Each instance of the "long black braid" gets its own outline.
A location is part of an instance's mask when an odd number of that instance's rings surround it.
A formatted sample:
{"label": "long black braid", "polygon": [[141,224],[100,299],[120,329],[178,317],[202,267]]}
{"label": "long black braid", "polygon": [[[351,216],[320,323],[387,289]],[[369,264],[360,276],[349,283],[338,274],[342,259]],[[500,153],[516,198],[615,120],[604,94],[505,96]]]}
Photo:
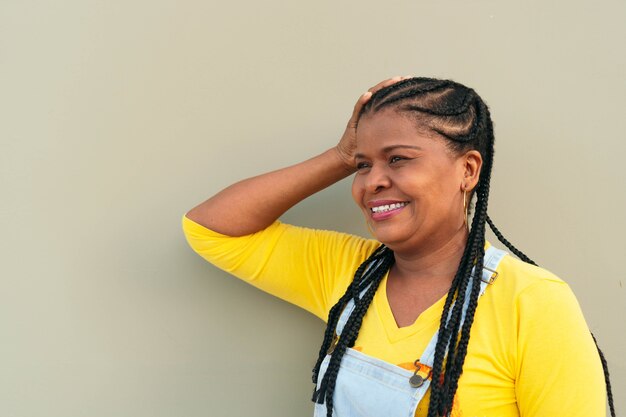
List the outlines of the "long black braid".
{"label": "long black braid", "polygon": [[[413,117],[419,126],[428,128],[446,139],[450,149],[460,154],[471,149],[478,150],[484,159],[479,182],[473,193],[476,197],[476,204],[467,243],[458,268],[445,301],[441,319],[432,372],[431,393],[427,417],[442,417],[450,415],[454,398],[462,372],[479,295],[481,273],[483,266],[486,224],[492,229],[498,239],[521,260],[536,265],[533,261],[508,241],[496,227],[487,212],[494,148],[493,125],[488,107],[474,90],[453,81],[416,77],[398,82],[377,91],[363,107],[361,115],[377,112],[388,107],[400,113]],[[333,394],[341,360],[347,348],[352,347],[356,341],[363,318],[381,281],[394,261],[393,251],[381,245],[357,270],[354,279],[342,297],[329,312],[328,323],[316,365],[313,370],[313,383],[317,382],[320,366],[329,349],[335,343],[328,366],[318,389],[314,392],[313,401],[326,404],[327,417],[332,417]],[[335,330],[341,312],[350,300],[354,300],[355,306],[338,340],[334,340]],[[598,349],[604,371],[611,416],[615,416],[608,370],[604,354]],[[462,312],[468,285],[471,285],[468,308],[462,325]],[[366,267],[374,262],[381,262],[373,272]],[[358,296],[367,287],[364,297]]]}

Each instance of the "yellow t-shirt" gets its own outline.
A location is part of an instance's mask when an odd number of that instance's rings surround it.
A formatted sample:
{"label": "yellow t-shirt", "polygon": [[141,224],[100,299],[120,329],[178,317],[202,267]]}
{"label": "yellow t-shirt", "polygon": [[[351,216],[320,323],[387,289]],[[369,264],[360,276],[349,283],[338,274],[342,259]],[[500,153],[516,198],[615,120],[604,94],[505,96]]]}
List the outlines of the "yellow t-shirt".
{"label": "yellow t-shirt", "polygon": [[[467,353],[452,410],[452,417],[577,417],[605,417],[605,383],[599,356],[577,301],[568,285],[548,271],[525,263],[506,255],[498,266],[498,277],[479,300],[471,332]],[[343,233],[297,227],[277,221],[266,229],[244,237],[229,237],[212,231],[183,216],[182,225],[187,241],[195,252],[216,266],[271,294],[301,307],[326,321],[329,310],[344,293],[359,265],[381,244],[377,241]],[[438,328],[445,297],[423,312],[411,326],[398,328],[387,300],[385,276],[363,320],[355,348],[366,354],[410,370]],[[427,416],[428,396],[421,401],[415,416]]]}

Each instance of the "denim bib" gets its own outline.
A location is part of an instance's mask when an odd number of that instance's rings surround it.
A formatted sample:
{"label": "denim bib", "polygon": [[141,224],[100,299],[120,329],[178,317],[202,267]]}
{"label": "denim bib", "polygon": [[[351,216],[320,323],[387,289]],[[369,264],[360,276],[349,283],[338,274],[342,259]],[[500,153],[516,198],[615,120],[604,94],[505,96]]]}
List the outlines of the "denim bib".
{"label": "denim bib", "polygon": [[[418,375],[416,371],[411,371],[362,353],[349,347],[342,358],[336,381],[333,397],[333,417],[413,417],[417,407],[430,386],[430,377]],[[497,275],[496,270],[500,261],[507,253],[491,246],[485,252],[484,265],[480,287],[480,295],[482,296],[488,284],[492,282]],[[419,359],[419,363],[430,369],[433,365],[435,349],[439,332],[437,330]],[[352,299],[346,305],[338,321],[335,333],[339,336],[355,306]],[[327,354],[320,366],[316,387],[319,391],[322,379],[327,369],[331,356]],[[461,318],[460,328],[464,321],[469,303],[469,296],[472,288],[471,281],[467,288]],[[314,417],[326,417],[327,411],[325,404],[315,403]],[[367,288],[360,293],[362,297]]]}

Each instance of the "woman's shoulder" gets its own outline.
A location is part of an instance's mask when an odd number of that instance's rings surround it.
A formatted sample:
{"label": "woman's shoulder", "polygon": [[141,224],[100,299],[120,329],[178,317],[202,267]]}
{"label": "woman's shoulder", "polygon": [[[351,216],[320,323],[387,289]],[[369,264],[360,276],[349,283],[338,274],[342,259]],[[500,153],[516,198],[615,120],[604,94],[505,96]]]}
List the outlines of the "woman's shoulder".
{"label": "woman's shoulder", "polygon": [[549,270],[542,267],[527,263],[508,254],[501,260],[497,269],[498,275],[493,286],[495,295],[511,305],[519,309],[530,304],[540,309],[546,306],[566,306],[579,308],[574,294],[567,282]]}
{"label": "woman's shoulder", "polygon": [[498,268],[499,275],[502,275],[502,280],[506,280],[515,285],[517,289],[522,290],[528,286],[537,285],[550,285],[555,284],[557,285],[566,284],[565,281],[552,272],[542,267],[525,262],[507,253],[503,258]]}
{"label": "woman's shoulder", "polygon": [[547,269],[527,263],[507,254],[502,259],[497,269],[498,275],[492,285],[487,289],[481,309],[481,321],[485,322],[484,326],[494,326],[490,334],[501,334],[506,343],[517,347],[516,353],[534,342],[540,344],[550,340],[557,344],[570,342],[568,334],[575,334],[587,338],[589,331],[579,303],[574,293],[566,281]]}

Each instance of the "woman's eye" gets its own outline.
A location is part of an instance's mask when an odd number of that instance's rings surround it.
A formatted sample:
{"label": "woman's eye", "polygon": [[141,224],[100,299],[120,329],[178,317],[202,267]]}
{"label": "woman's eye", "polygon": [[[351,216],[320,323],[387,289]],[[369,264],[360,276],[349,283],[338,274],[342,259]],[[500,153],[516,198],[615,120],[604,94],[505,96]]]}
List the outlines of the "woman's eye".
{"label": "woman's eye", "polygon": [[390,159],[389,163],[393,163],[406,159],[406,158],[398,156],[392,156]]}
{"label": "woman's eye", "polygon": [[361,170],[364,169],[369,168],[369,164],[365,162],[358,162],[356,165],[357,170]]}

